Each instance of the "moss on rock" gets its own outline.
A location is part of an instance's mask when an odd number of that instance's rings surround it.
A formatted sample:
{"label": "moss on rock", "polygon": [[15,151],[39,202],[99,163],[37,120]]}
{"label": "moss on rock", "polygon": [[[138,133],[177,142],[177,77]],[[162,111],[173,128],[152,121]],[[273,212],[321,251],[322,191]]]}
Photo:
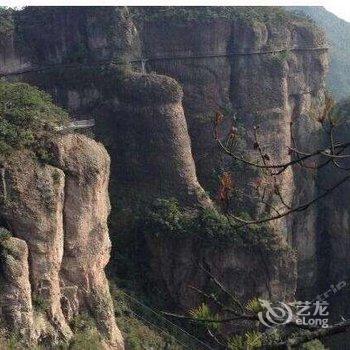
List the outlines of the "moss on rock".
{"label": "moss on rock", "polygon": [[133,73],[121,80],[122,87],[120,91],[120,96],[124,102],[128,102],[139,103],[145,105],[157,103],[166,103],[177,102],[181,100],[183,95],[183,92],[180,84],[173,79],[167,76],[155,74],[143,74]]}

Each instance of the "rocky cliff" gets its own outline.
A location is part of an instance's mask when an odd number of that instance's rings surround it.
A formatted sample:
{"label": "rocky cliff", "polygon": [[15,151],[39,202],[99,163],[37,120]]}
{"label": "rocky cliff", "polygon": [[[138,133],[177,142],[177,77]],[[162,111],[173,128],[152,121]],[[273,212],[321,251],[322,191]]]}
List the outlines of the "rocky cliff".
{"label": "rocky cliff", "polygon": [[110,158],[103,146],[81,135],[68,134],[53,141],[54,165],[41,164],[28,152],[18,152],[12,155],[3,168],[4,172],[1,211],[2,222],[12,236],[2,236],[0,245],[1,253],[1,265],[0,318],[8,330],[20,332],[31,344],[39,343],[48,347],[70,339],[73,335],[70,325],[76,318],[85,313],[91,315],[102,338],[105,348],[123,349],[123,340],[115,322],[113,305],[104,269],[109,259],[111,246],[108,233],[107,220],[110,209],[108,191],[109,169]]}
{"label": "rocky cliff", "polygon": [[328,37],[330,49],[329,51],[330,57],[330,64],[329,73],[327,78],[330,90],[337,100],[343,99],[349,97],[349,80],[348,75],[343,73],[349,71],[348,60],[350,26],[349,22],[342,19],[326,9],[325,7],[317,6],[292,6],[287,9],[302,16],[307,16],[323,29]]}
{"label": "rocky cliff", "polygon": [[[96,138],[104,142],[111,155],[112,163],[111,190],[115,216],[121,221],[125,212],[149,203],[155,198],[176,197],[182,206],[190,210],[214,209],[209,194],[215,195],[219,175],[225,170],[230,171],[238,188],[243,189],[248,199],[237,198],[235,204],[256,214],[260,210],[250,198],[250,185],[260,176],[248,168],[237,166],[219,152],[212,136],[212,117],[216,110],[228,115],[223,125],[224,129],[232,126],[230,116],[235,115],[244,155],[257,157],[252,134],[253,126],[258,126],[264,149],[275,162],[289,161],[288,147],[294,142],[306,152],[318,146],[318,141],[309,142],[309,138],[320,128],[310,117],[311,111],[316,113],[324,107],[324,84],[327,67],[327,43],[321,31],[306,21],[290,17],[275,9],[181,9],[164,11],[160,9],[28,8],[12,15],[13,23],[2,37],[1,72],[6,74],[6,79],[27,81],[52,93],[58,103],[66,107],[78,118],[96,117]],[[272,255],[265,258],[273,271],[262,266],[258,255],[233,244],[214,250],[201,249],[197,261],[188,261],[201,245],[194,239],[183,242],[160,238],[147,240],[149,263],[154,274],[177,303],[187,307],[191,303],[183,287],[194,278],[201,287],[206,283],[195,265],[204,258],[225,283],[245,297],[249,297],[247,290],[264,295],[272,294],[279,299],[291,296],[295,288],[295,262],[286,248],[287,241],[298,253],[298,289],[303,294],[314,290],[317,284],[318,258],[320,254],[316,209],[310,208],[303,220],[281,219],[268,227],[269,237],[275,238],[280,259]],[[289,203],[302,203],[317,192],[315,178],[308,173],[287,171],[279,179],[284,196]],[[80,232],[86,223],[73,223],[67,213],[68,232]],[[250,272],[249,279],[240,285],[231,278],[245,275],[247,265]],[[77,278],[81,266],[64,275],[63,281]],[[59,168],[70,173],[70,163],[60,159]],[[79,255],[66,261],[75,266],[81,261]],[[82,200],[68,197],[74,208]],[[78,193],[90,203],[90,197],[82,190]],[[118,223],[114,233],[126,231]],[[68,244],[74,246],[77,238],[69,237]],[[270,203],[274,203],[273,193],[269,193]],[[96,215],[90,207],[87,215]],[[67,184],[77,185],[72,178]],[[82,304],[88,303],[82,294]],[[78,286],[86,283],[79,279]]]}
{"label": "rocky cliff", "polygon": [[[139,21],[143,57],[148,58],[145,65],[149,70],[172,76],[180,82],[184,89],[184,106],[187,117],[199,179],[206,188],[211,188],[214,171],[223,167],[222,154],[217,149],[212,136],[210,111],[231,109],[243,130],[244,148],[242,153],[257,157],[254,150],[253,127],[258,125],[264,149],[276,164],[289,161],[288,150],[294,136],[298,148],[308,151],[318,147],[316,139],[311,145],[308,139],[320,127],[310,117],[311,109],[322,110],[324,97],[325,79],[328,65],[326,40],[323,34],[304,20],[283,18],[273,17],[261,19],[201,19],[193,20],[173,18],[163,20],[159,17]],[[297,216],[294,222],[282,221],[274,223],[275,228],[285,235],[299,253],[299,271],[298,276],[302,282],[300,288],[312,287],[316,282],[316,212],[311,210],[302,223]],[[302,203],[316,194],[314,177],[297,169],[295,173],[287,172],[279,179],[284,196],[289,203],[293,201]],[[254,174],[249,177],[249,168],[233,169],[233,176],[243,189],[247,184],[254,179]],[[245,196],[245,202],[250,201]]]}

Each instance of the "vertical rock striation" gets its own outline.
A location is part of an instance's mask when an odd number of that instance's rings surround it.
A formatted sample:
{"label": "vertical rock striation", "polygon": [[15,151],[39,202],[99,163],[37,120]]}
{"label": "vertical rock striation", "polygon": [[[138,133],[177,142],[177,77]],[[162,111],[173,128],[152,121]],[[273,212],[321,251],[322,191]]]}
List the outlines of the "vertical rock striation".
{"label": "vertical rock striation", "polygon": [[[144,18],[138,23],[141,37],[143,56],[148,58],[147,69],[176,78],[184,88],[184,103],[198,176],[205,188],[214,189],[213,172],[225,168],[232,171],[237,186],[245,191],[249,198],[235,204],[251,210],[257,215],[262,210],[249,200],[250,193],[248,184],[254,182],[259,174],[246,167],[232,166],[232,160],[225,159],[217,148],[211,134],[213,112],[229,110],[236,115],[238,121],[236,126],[242,128],[244,134],[240,135],[244,144],[243,155],[257,159],[257,152],[254,148],[253,126],[259,126],[259,139],[264,150],[275,164],[288,162],[292,156],[288,154],[288,147],[296,147],[306,152],[317,149],[323,141],[316,135],[321,126],[311,117],[322,110],[324,105],[325,79],[328,66],[327,44],[324,34],[307,21],[295,18],[267,20],[255,19],[249,20],[233,19],[181,19],[175,18],[155,20]],[[287,218],[273,222],[270,228],[283,234],[298,252],[298,284],[301,295],[313,289],[317,282],[317,251],[318,239],[317,207],[307,210],[306,220],[296,216],[294,221]],[[288,169],[278,179],[285,201],[294,206],[307,202],[317,194],[317,185],[313,173],[300,169]],[[271,193],[270,204],[274,204],[273,193]]]}
{"label": "vertical rock striation", "polygon": [[71,332],[62,312],[60,300],[61,296],[60,289],[60,274],[63,252],[63,217],[64,195],[64,175],[62,171],[49,165],[40,165],[28,154],[16,154],[5,171],[8,191],[8,196],[4,204],[3,214],[13,234],[28,244],[29,255],[30,277],[34,304],[39,304],[41,311],[45,312],[48,322],[42,324],[46,329],[38,330],[39,337],[46,337],[48,332],[55,342],[59,337],[68,340],[71,336]]}
{"label": "vertical rock striation", "polygon": [[277,236],[273,238],[274,247],[267,247],[262,244],[247,246],[236,244],[224,243],[218,244],[214,237],[210,243],[196,237],[175,238],[153,236],[148,238],[148,242],[151,253],[150,265],[154,272],[153,277],[159,287],[166,291],[171,297],[169,308],[174,308],[174,304],[185,312],[198,306],[199,300],[198,293],[188,287],[192,286],[202,290],[208,290],[210,283],[208,274],[198,267],[204,264],[209,271],[227,288],[232,291],[244,302],[257,297],[269,300],[292,300],[296,289],[296,259],[289,246]]}
{"label": "vertical rock striation", "polygon": [[[122,337],[115,323],[113,303],[110,296],[108,283],[104,270],[109,260],[111,247],[108,233],[107,220],[110,210],[108,190],[110,160],[107,152],[103,146],[83,136],[71,134],[63,137],[56,142],[54,152],[57,165],[66,175],[64,208],[63,212],[64,228],[64,254],[60,273],[63,292],[68,304],[68,309],[73,314],[88,310],[93,314],[100,331],[110,343],[118,348],[122,348]],[[71,290],[76,290],[76,295],[72,295]]]}
{"label": "vertical rock striation", "polygon": [[31,286],[29,282],[28,248],[25,242],[17,238],[9,237],[3,238],[0,242],[0,263],[1,261],[0,274],[1,289],[0,296],[0,319],[4,322],[5,326],[11,329],[15,329],[20,335],[30,343],[34,342],[35,338],[33,320],[32,295]]}
{"label": "vertical rock striation", "polygon": [[[69,341],[73,334],[69,325],[74,316],[84,313],[91,315],[95,321],[107,349],[123,349],[123,340],[115,322],[113,304],[104,270],[110,255],[110,245],[107,226],[107,218],[110,210],[108,197],[109,157],[103,146],[83,136],[73,135],[65,135],[54,142],[55,160],[56,166],[41,164],[29,153],[16,153],[5,166],[5,180],[8,193],[1,206],[1,213],[11,232],[16,238],[6,238],[2,244],[6,252],[4,268],[5,290],[0,292],[2,300],[7,300],[9,291],[19,291],[23,296],[23,322],[18,315],[18,301],[10,304],[10,309],[3,308],[3,313],[12,331],[20,321],[35,341],[48,346],[62,341]],[[17,259],[16,265],[11,263],[11,259]],[[20,258],[19,252],[24,253]],[[28,248],[29,258],[26,254]]]}
{"label": "vertical rock striation", "polygon": [[[126,9],[39,9],[31,8],[19,13],[17,31],[9,37],[10,43],[5,48],[0,70],[15,73],[24,68],[14,63],[19,60],[29,68],[46,68],[41,71],[12,75],[7,78],[33,82],[53,94],[59,103],[66,106],[79,117],[96,116],[97,122],[96,135],[105,142],[112,156],[112,191],[119,202],[131,207],[139,195],[149,201],[154,197],[178,197],[183,205],[208,207],[212,205],[200,184],[207,190],[215,191],[217,185],[216,174],[226,168],[233,172],[238,188],[245,189],[258,175],[246,168],[237,167],[219,153],[212,137],[212,116],[215,109],[235,113],[244,133],[242,137],[245,155],[255,157],[254,142],[251,133],[253,125],[259,125],[259,132],[264,148],[274,162],[289,161],[288,147],[296,143],[297,148],[306,151],[316,148],[321,141],[313,138],[319,128],[310,115],[322,109],[324,102],[324,82],[327,69],[327,53],[325,36],[311,24],[296,18],[280,17],[271,9],[272,17],[244,18],[156,18],[146,15],[133,21]],[[279,236],[282,248],[287,240],[298,252],[298,287],[301,295],[313,289],[317,281],[317,258],[320,254],[318,232],[319,222],[317,209],[312,207],[302,221],[297,215],[295,220],[283,219],[271,225],[271,232]],[[83,271],[83,276],[88,276],[81,260],[91,255],[87,248],[90,241],[82,232],[96,229],[94,223],[84,219],[75,223],[72,218],[82,214],[78,207],[79,199],[70,194],[66,199],[71,208],[62,215],[69,225],[68,233],[77,230],[84,240],[77,256],[72,259],[69,254],[78,244],[70,233],[64,243],[68,255],[63,254],[63,266],[74,265],[73,271]],[[280,178],[286,201],[294,205],[302,204],[318,192],[315,177],[303,171],[295,172],[288,170]],[[75,281],[74,274],[62,271],[62,282],[67,291],[65,298],[65,314],[70,315],[91,302],[79,288],[85,289],[99,282],[92,279]],[[75,177],[75,164],[65,161],[65,154],[73,154],[81,140],[66,138],[67,148],[57,149],[58,159],[57,167],[65,172],[65,187],[77,186],[90,180]],[[184,90],[183,108],[181,90],[173,79],[155,74],[121,73],[120,69],[105,70],[100,68],[108,61],[121,65],[125,59],[132,61],[147,58],[145,65],[146,70],[169,76],[180,82]],[[160,250],[154,247],[153,251],[162,263],[166,284],[172,275],[171,268],[186,260],[189,252],[185,249],[170,257],[171,243]],[[294,277],[294,265],[286,269],[287,255],[273,277],[275,288],[290,292],[294,287],[293,279],[283,278],[289,273]],[[219,266],[226,271],[236,270],[243,274],[241,262],[248,260],[247,256],[235,259],[240,254],[235,247],[226,252],[227,259]],[[249,200],[243,201],[236,200],[235,205],[249,208],[258,215],[262,209]],[[259,274],[251,277],[259,280],[254,291],[267,293]],[[87,160],[78,160],[84,170],[95,171]],[[14,45],[21,34],[18,28],[26,33],[21,46]],[[182,286],[191,275],[184,277],[181,271],[176,273]],[[83,189],[79,188],[78,194],[92,202]],[[93,183],[94,192],[99,187],[102,176]],[[102,260],[96,261],[99,272],[104,264]],[[45,23],[34,22],[33,18],[45,18]],[[102,213],[108,211],[106,203],[101,203]],[[88,203],[87,212],[95,216],[94,211]],[[97,231],[100,236],[104,230],[100,227]],[[212,263],[219,258],[214,253]],[[227,272],[227,284],[232,283]],[[259,262],[255,261],[250,266],[256,267]],[[272,193],[268,194],[273,205]],[[284,293],[275,293],[282,298]]]}
{"label": "vertical rock striation", "polygon": [[[182,205],[198,207],[211,207],[212,203],[197,180],[196,171],[191,151],[191,143],[188,133],[186,121],[182,105],[182,90],[176,81],[168,77],[154,74],[146,75],[135,73],[127,76],[121,80],[118,97],[119,103],[114,103],[106,114],[108,119],[102,120],[109,128],[113,127],[112,132],[114,139],[111,145],[112,162],[115,176],[119,183],[128,188],[140,198],[177,197]],[[115,137],[117,131],[119,136]]]}

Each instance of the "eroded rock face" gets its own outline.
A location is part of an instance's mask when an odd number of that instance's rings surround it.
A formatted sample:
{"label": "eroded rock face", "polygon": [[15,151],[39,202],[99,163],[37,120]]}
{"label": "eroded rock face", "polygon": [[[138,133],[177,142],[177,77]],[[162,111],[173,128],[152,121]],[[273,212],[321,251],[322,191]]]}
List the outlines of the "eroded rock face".
{"label": "eroded rock face", "polygon": [[[103,123],[111,130],[107,131],[113,139],[109,147],[112,155],[112,170],[116,179],[123,189],[129,188],[131,192],[142,198],[177,197],[182,205],[206,207],[212,206],[212,202],[197,180],[196,171],[191,151],[191,142],[188,134],[187,125],[182,105],[182,90],[176,81],[168,77],[154,74],[148,75],[133,73],[121,81],[119,98],[105,110],[101,110],[101,117],[106,116],[98,123]],[[98,134],[102,138],[107,135]],[[118,137],[115,136],[118,129]]]}
{"label": "eroded rock face", "polygon": [[0,241],[0,259],[1,263],[0,272],[1,291],[0,306],[0,319],[8,326],[18,331],[20,336],[29,341],[29,343],[34,342],[35,338],[33,322],[32,291],[29,280],[28,249],[26,243],[18,238],[9,237]]}
{"label": "eroded rock face", "polygon": [[[49,329],[54,341],[61,337],[66,340],[71,337],[71,332],[61,310],[60,301],[61,296],[60,289],[60,279],[59,275],[63,256],[63,219],[64,197],[64,173],[60,170],[48,165],[41,166],[27,154],[17,154],[5,170],[8,189],[8,196],[4,204],[3,215],[11,228],[13,234],[24,241],[28,246],[29,253],[30,277],[34,304],[37,300],[45,310],[49,322],[43,325]],[[47,333],[45,329],[37,331],[41,335]]]}
{"label": "eroded rock face", "polygon": [[[322,31],[305,22],[295,19],[284,20],[283,23],[270,22],[211,19],[205,20],[171,20],[140,21],[140,34],[143,44],[143,57],[150,58],[146,66],[149,70],[168,75],[180,82],[184,90],[184,104],[199,180],[205,188],[215,189],[216,184],[212,182],[214,171],[225,168],[232,172],[236,185],[250,196],[249,185],[257,179],[257,175],[248,167],[232,167],[232,160],[227,160],[218,150],[212,136],[212,118],[214,111],[228,109],[235,113],[238,122],[236,126],[243,128],[244,154],[248,157],[258,158],[254,147],[253,126],[259,126],[259,139],[264,150],[276,164],[288,162],[292,158],[288,153],[288,147],[296,147],[308,151],[319,148],[322,141],[315,136],[320,127],[310,115],[320,113],[324,105],[325,79],[328,67],[327,42]],[[293,221],[288,218],[271,222],[271,229],[284,235],[298,252],[298,284],[301,295],[313,289],[317,282],[318,213],[315,207],[305,212],[302,221],[298,215]],[[317,194],[317,186],[313,172],[289,168],[278,179],[285,201],[295,206],[308,201]],[[250,207],[258,216],[261,209],[245,198],[244,202],[237,205]],[[269,203],[274,205],[275,201],[270,197]],[[158,59],[163,57],[173,57],[173,59]]]}
{"label": "eroded rock face", "polygon": [[[227,288],[235,293],[243,303],[257,296],[269,300],[293,300],[296,286],[296,258],[288,245],[277,237],[278,244],[272,249],[267,249],[262,244],[249,248],[233,244],[218,244],[214,242],[209,243],[199,239],[187,238],[181,238],[149,237],[148,242],[152,258],[150,263],[153,270],[159,272],[153,275],[157,286],[164,289],[171,297],[175,304],[185,312],[198,306],[198,293],[192,290],[190,285],[206,292],[209,287],[209,275],[198,266],[203,266]],[[168,307],[173,308],[173,303]]]}
{"label": "eroded rock face", "polygon": [[[41,164],[30,154],[23,152],[14,155],[5,167],[6,196],[1,207],[1,213],[12,233],[16,237],[4,241],[8,246],[13,240],[24,253],[17,264],[21,266],[21,274],[15,275],[8,288],[13,288],[21,282],[29,302],[26,302],[27,314],[34,315],[34,321],[27,321],[28,330],[39,343],[54,344],[61,340],[68,341],[73,336],[69,323],[74,316],[86,312],[94,318],[107,348],[123,349],[123,340],[115,322],[112,302],[104,269],[109,259],[110,247],[107,225],[107,218],[110,210],[108,197],[109,157],[103,146],[83,136],[73,135],[65,135],[54,142],[56,166]],[[10,330],[15,329],[17,316],[14,312],[9,322]],[[29,264],[25,261],[27,249],[29,253]]]}
{"label": "eroded rock face", "polygon": [[47,8],[36,6],[28,8],[13,14],[14,26],[3,32],[0,39],[2,43],[2,55],[0,59],[0,68],[2,72],[10,73],[24,71],[45,65],[70,64],[78,62],[82,63],[87,61],[102,62],[108,62],[113,59],[132,56],[137,47],[137,42],[133,24],[127,15],[127,8],[117,7],[54,7]]}
{"label": "eroded rock face", "polygon": [[[67,301],[69,311],[74,314],[88,309],[93,314],[100,331],[110,343],[118,348],[122,348],[122,338],[115,322],[113,304],[109,292],[108,282],[104,272],[105,265],[109,262],[111,246],[108,233],[107,220],[110,210],[108,190],[110,161],[108,153],[102,145],[81,135],[68,135],[58,140],[54,147],[57,165],[65,174],[65,201],[63,214],[64,226],[64,254],[60,274],[63,294]],[[71,290],[76,290],[76,295],[72,295]]]}
{"label": "eroded rock face", "polygon": [[[126,12],[113,13],[110,28],[117,45],[108,46],[107,29],[100,24],[107,18],[109,9],[87,10],[78,15],[75,9],[50,10],[44,36],[40,36],[40,28],[30,28],[30,21],[38,10],[28,9],[26,39],[35,50],[29,55],[20,51],[22,61],[45,67],[51,63],[60,64],[72,61],[78,65],[82,62],[91,64],[90,73],[76,68],[65,69],[68,74],[62,75],[61,69],[17,75],[17,79],[33,82],[53,94],[59,103],[66,106],[78,116],[97,115],[97,136],[106,143],[112,158],[112,190],[118,199],[131,206],[138,194],[150,201],[154,197],[176,196],[185,206],[211,205],[199,183],[206,189],[216,190],[217,180],[216,171],[227,167],[228,162],[217,149],[212,136],[212,119],[214,110],[227,109],[235,112],[242,126],[247,132],[243,137],[247,155],[255,155],[251,130],[254,124],[260,124],[260,137],[274,162],[288,161],[287,147],[291,145],[292,130],[299,148],[304,150],[316,148],[318,142],[310,143],[310,133],[317,130],[317,126],[308,116],[312,108],[319,109],[323,107],[325,73],[327,69],[327,56],[325,38],[319,30],[297,20],[275,23],[220,19],[182,21],[177,18],[165,20],[133,22]],[[311,208],[303,220],[281,220],[271,225],[271,230],[284,236],[299,252],[299,289],[312,289],[316,282],[317,258],[317,212]],[[96,60],[122,58],[138,59],[142,56],[151,59],[145,63],[145,70],[167,75],[177,80],[184,89],[183,109],[181,103],[182,93],[174,80],[158,75],[134,74],[124,81],[115,78],[119,71],[104,74],[95,67]],[[302,172],[286,171],[280,179],[287,202],[302,203],[317,192],[313,177]],[[233,168],[237,187],[244,188],[258,177],[247,169]],[[175,266],[176,261],[156,253],[164,264],[163,269],[171,275],[170,267]],[[84,299],[81,295],[75,302],[70,302],[69,313],[73,313]],[[242,265],[233,258],[239,253],[232,248],[231,268]],[[13,42],[5,53],[13,56],[15,51]],[[3,69],[17,70],[3,59]],[[254,207],[254,203],[246,203],[258,213],[261,208]],[[190,254],[186,251],[174,253],[180,257]],[[290,285],[280,289],[290,290],[295,285],[289,280]],[[76,50],[77,44],[83,44],[84,51]],[[289,273],[294,276],[294,264]],[[185,284],[181,275],[178,283]],[[193,150],[194,165],[189,144]],[[71,295],[66,300],[76,300]],[[55,38],[58,27],[60,35]],[[259,274],[256,278],[263,284]],[[256,292],[266,287],[257,287]],[[170,277],[164,275],[165,282]]]}
{"label": "eroded rock face", "polygon": [[[320,243],[323,248],[323,253],[318,256],[320,284],[320,289],[327,291],[330,285],[336,286],[340,284],[346,284],[347,288],[342,290],[335,296],[337,302],[332,302],[332,306],[338,314],[348,315],[350,311],[348,300],[349,296],[348,280],[350,276],[349,266],[350,260],[349,256],[350,240],[350,214],[349,216],[350,199],[348,195],[350,188],[349,179],[333,191],[333,194],[319,204],[318,230]],[[319,181],[321,188],[329,188],[342,181],[348,174],[347,170],[340,170],[336,165],[320,170]],[[348,142],[350,130],[348,125],[344,123],[335,133],[336,139],[340,142]],[[349,159],[345,159],[340,162],[337,162],[337,166],[349,169],[350,164]],[[340,107],[343,108],[341,102]]]}

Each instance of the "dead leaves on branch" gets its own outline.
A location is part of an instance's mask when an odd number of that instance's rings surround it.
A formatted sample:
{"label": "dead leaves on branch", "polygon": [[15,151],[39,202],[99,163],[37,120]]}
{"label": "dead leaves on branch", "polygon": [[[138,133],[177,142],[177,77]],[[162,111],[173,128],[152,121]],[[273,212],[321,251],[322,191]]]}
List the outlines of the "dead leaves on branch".
{"label": "dead leaves on branch", "polygon": [[[223,114],[219,111],[215,113],[214,124],[214,137],[220,149],[235,161],[243,164],[248,167],[258,169],[260,173],[252,184],[257,196],[252,195],[252,200],[256,200],[258,206],[264,203],[265,211],[258,219],[246,220],[230,212],[230,217],[239,223],[237,227],[254,224],[260,224],[279,219],[296,212],[305,210],[318,201],[328,195],[336,188],[344,183],[350,177],[348,173],[339,182],[326,189],[319,195],[301,204],[294,206],[284,197],[289,191],[281,187],[284,180],[281,176],[289,168],[296,172],[300,168],[311,171],[314,177],[317,170],[328,165],[337,167],[341,170],[350,170],[350,168],[342,166],[339,162],[350,157],[342,152],[350,147],[350,142],[337,142],[335,135],[335,128],[340,125],[335,112],[335,102],[330,96],[326,94],[323,108],[321,112],[315,112],[315,120],[322,124],[322,130],[328,135],[329,143],[327,147],[307,152],[299,150],[293,132],[294,125],[291,120],[291,146],[287,146],[286,153],[287,161],[278,161],[272,158],[267,146],[267,141],[259,136],[259,126],[252,126],[253,141],[250,149],[255,152],[256,160],[251,160],[253,152],[248,152],[248,156],[244,154],[248,147],[238,152],[233,146],[237,143],[233,141],[237,138],[238,130],[235,117],[233,118],[231,128],[222,142],[220,135],[224,118]],[[228,213],[234,185],[231,175],[226,170],[219,179],[218,200],[224,212]],[[311,139],[309,144],[313,143]]]}
{"label": "dead leaves on branch", "polygon": [[234,188],[234,183],[231,174],[228,172],[223,172],[223,173],[219,179],[219,180],[218,200],[221,205],[223,211],[226,212],[228,211],[231,194]]}

